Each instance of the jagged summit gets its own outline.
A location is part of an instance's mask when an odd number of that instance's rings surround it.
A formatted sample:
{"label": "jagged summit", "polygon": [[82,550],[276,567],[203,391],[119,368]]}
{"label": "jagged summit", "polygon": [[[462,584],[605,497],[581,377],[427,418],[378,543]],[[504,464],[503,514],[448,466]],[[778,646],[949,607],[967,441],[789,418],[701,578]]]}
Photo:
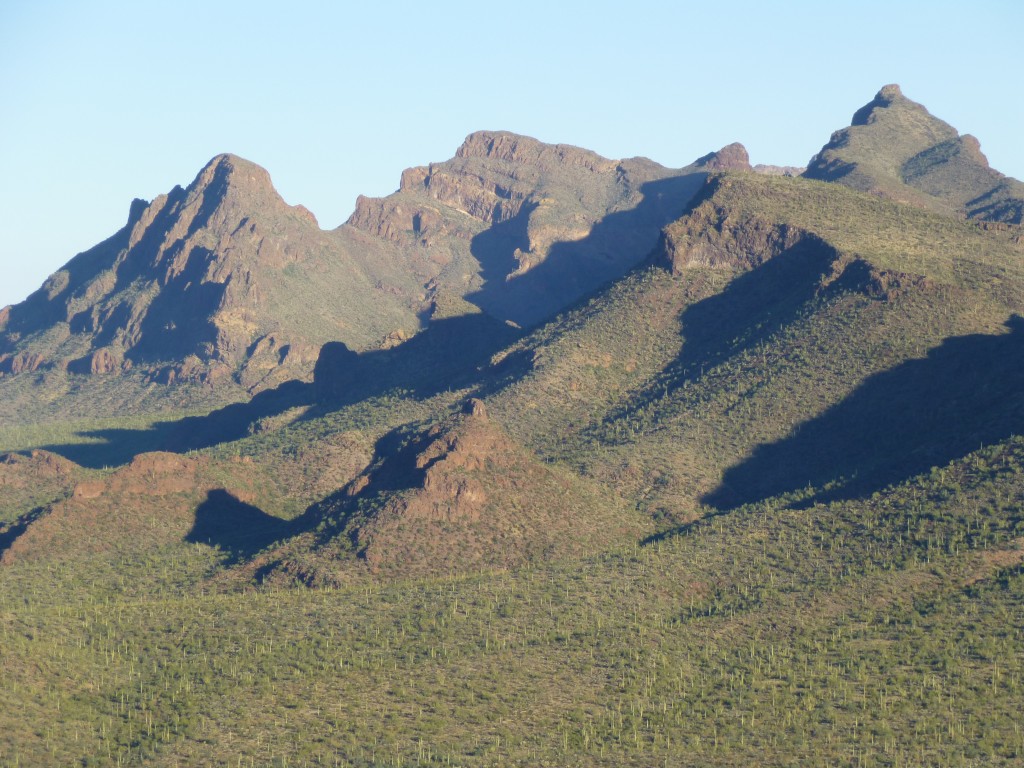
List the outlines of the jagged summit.
{"label": "jagged summit", "polygon": [[639,263],[655,245],[661,228],[681,213],[710,170],[736,164],[735,148],[705,168],[668,169],[644,158],[610,160],[588,150],[498,131],[479,131],[468,136],[451,160],[405,170],[397,194],[378,200],[361,197],[349,222],[330,232],[321,231],[309,210],[284,203],[265,168],[228,152],[211,158],[187,187],[177,186],[151,201],[133,200],[125,227],[104,242],[74,258],[22,304],[0,311],[0,375],[33,372],[112,374],[133,370],[149,381],[240,385],[251,393],[289,379],[310,377],[321,345],[337,340],[356,350],[373,349],[406,339],[440,316],[437,307],[454,307],[454,315],[481,309],[494,318],[523,326],[535,324]]}
{"label": "jagged summit", "polygon": [[462,296],[491,316],[526,327],[541,321],[610,279],[614,279],[649,255],[663,226],[681,213],[711,168],[668,169],[646,158],[610,160],[588,150],[564,144],[548,144],[529,137],[501,131],[479,131],[469,135],[450,160],[404,170],[399,191],[387,198],[360,198],[347,226],[406,249],[412,266],[426,254],[436,269],[422,271],[431,298],[439,292]]}
{"label": "jagged summit", "polygon": [[239,187],[249,186],[264,189],[273,189],[270,175],[262,166],[232,153],[222,153],[213,157],[199,172],[190,187],[204,187],[210,185],[215,178],[230,182],[232,186]]}
{"label": "jagged summit", "polygon": [[976,138],[959,134],[955,128],[930,114],[924,106],[906,97],[898,85],[891,84],[882,88],[870,102],[856,111],[849,127],[835,132],[828,143],[810,161],[804,177],[834,182],[928,209],[980,219],[1020,223],[1024,214],[1024,185],[990,168]]}

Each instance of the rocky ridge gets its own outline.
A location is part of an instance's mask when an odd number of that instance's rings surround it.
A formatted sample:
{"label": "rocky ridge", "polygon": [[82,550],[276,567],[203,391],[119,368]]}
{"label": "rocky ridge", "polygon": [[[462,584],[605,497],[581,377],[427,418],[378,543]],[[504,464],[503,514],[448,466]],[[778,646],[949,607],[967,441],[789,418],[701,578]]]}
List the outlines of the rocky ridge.
{"label": "rocky ridge", "polygon": [[[22,304],[7,308],[0,319],[0,372],[11,374],[52,369],[84,374],[108,374],[142,368],[164,384],[183,379],[213,385],[231,380],[255,392],[288,378],[309,375],[321,343],[340,336],[361,345],[401,324],[414,324],[415,300],[385,289],[390,265],[371,250],[365,255],[340,235],[321,231],[311,213],[300,206],[289,206],[277,195],[265,170],[236,156],[222,155],[213,159],[187,188],[178,187],[150,202],[135,200],[125,227],[106,241],[74,258]],[[362,304],[373,300],[377,311],[370,319],[362,316]]]}
{"label": "rocky ridge", "polygon": [[613,161],[577,147],[547,144],[516,134],[483,131],[470,135],[450,160],[404,171],[399,191],[384,199],[360,198],[348,223],[331,232],[321,231],[309,210],[282,201],[264,168],[230,154],[214,158],[187,188],[178,187],[150,202],[133,201],[126,226],[106,241],[72,259],[23,303],[0,310],[0,376],[36,373],[115,375],[132,371],[153,382],[242,387],[251,394],[295,378],[309,378],[323,343],[337,340],[356,350],[391,347],[409,338],[438,315],[436,306],[456,306],[463,298],[497,319],[531,326],[640,262],[656,243],[660,228],[679,214],[710,170],[748,166],[742,145],[732,145],[678,172],[641,158]]}

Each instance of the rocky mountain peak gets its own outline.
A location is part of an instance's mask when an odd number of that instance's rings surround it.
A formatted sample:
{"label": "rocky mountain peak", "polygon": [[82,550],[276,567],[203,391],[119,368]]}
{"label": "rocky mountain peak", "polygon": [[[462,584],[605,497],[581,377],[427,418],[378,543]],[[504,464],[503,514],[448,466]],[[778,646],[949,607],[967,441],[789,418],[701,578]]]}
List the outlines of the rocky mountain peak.
{"label": "rocky mountain peak", "polygon": [[190,188],[205,188],[220,181],[226,184],[229,188],[237,190],[245,189],[256,190],[274,190],[269,174],[264,168],[253,162],[229,153],[222,153],[211,159],[200,171]]}
{"label": "rocky mountain peak", "polygon": [[126,226],[133,227],[142,217],[145,211],[149,207],[150,202],[141,198],[135,198],[130,205],[128,219]]}
{"label": "rocky mountain peak", "polygon": [[269,173],[257,164],[232,154],[219,154],[208,162],[185,191],[185,209],[196,201],[206,210],[224,206],[246,210],[241,212],[248,214],[254,209],[287,207],[273,186]]}
{"label": "rocky mountain peak", "polygon": [[[108,240],[74,258],[25,301],[0,316],[0,375],[47,369],[85,374],[106,374],[135,369],[165,384],[185,380],[208,384],[232,381],[247,388],[269,387],[287,375],[309,375],[318,346],[353,325],[343,304],[324,295],[319,303],[309,297],[324,292],[320,286],[299,285],[305,298],[296,301],[292,276],[307,268],[334,275],[362,296],[376,294],[374,274],[351,266],[361,260],[342,238],[322,231],[306,208],[289,206],[277,193],[265,168],[237,156],[223,153],[209,161],[186,188],[178,186],[148,202],[136,199],[130,206],[127,225]],[[267,307],[293,306],[292,311],[274,314]],[[412,314],[399,308],[390,314]]]}
{"label": "rocky mountain peak", "polygon": [[972,161],[986,168],[990,167],[989,163],[987,158],[981,150],[980,141],[972,135],[968,134],[963,134],[960,138],[960,150],[963,155]]}
{"label": "rocky mountain peak", "polygon": [[836,131],[818,154],[812,158],[803,176],[809,178],[840,183],[855,189],[934,211],[981,219],[1020,223],[1024,214],[1024,185],[990,168],[977,140],[970,136],[960,136],[956,129],[933,115],[922,105],[906,97],[897,85],[891,84],[882,88],[870,102],[856,111],[849,127]]}
{"label": "rocky mountain peak", "polygon": [[694,166],[711,171],[744,170],[750,170],[749,154],[743,144],[734,142],[717,151],[703,156],[694,162]]}

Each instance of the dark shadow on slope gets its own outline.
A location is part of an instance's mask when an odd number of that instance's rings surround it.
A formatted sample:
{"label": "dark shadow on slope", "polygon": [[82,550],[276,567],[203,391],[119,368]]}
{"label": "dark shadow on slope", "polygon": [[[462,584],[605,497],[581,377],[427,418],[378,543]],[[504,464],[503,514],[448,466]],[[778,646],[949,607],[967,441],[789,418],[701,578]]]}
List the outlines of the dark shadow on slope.
{"label": "dark shadow on slope", "polygon": [[544,261],[512,279],[505,279],[518,265],[515,250],[528,248],[527,224],[534,208],[526,209],[515,218],[480,233],[471,242],[471,251],[480,264],[485,283],[480,290],[465,297],[490,315],[527,327],[535,325],[608,282],[623,275],[649,255],[657,243],[662,228],[682,215],[707,178],[707,173],[697,172],[644,183],[641,187],[642,199],[636,207],[607,215],[595,223],[587,237],[580,240],[554,243]]}
{"label": "dark shadow on slope", "polygon": [[[815,303],[828,300],[846,291],[868,292],[871,278],[870,267],[864,262],[853,260],[834,280],[832,274],[838,254],[832,247],[814,236],[806,236],[795,244],[752,270],[735,277],[727,270],[718,279],[730,281],[723,290],[688,307],[679,317],[684,343],[679,355],[664,371],[664,375],[644,392],[637,395],[622,410],[611,414],[610,421],[626,418],[684,384],[699,380],[704,374],[733,357],[758,346],[794,322]],[[704,274],[701,279],[716,279]]]}
{"label": "dark shadow on slope", "polygon": [[1005,179],[992,189],[978,197],[967,202],[965,206],[969,217],[995,222],[1002,222],[1019,225],[1024,223],[1024,184],[1014,179]]}
{"label": "dark shadow on slope", "polygon": [[750,458],[726,471],[720,486],[702,501],[721,510],[806,488],[821,489],[811,502],[862,497],[884,487],[945,464],[985,444],[992,444],[1024,430],[1024,320],[1016,315],[1007,322],[1010,333],[998,335],[972,335],[948,339],[921,360],[912,360],[868,378],[855,392],[817,418],[800,425],[787,439],[757,448]]}
{"label": "dark shadow on slope", "polygon": [[192,528],[184,540],[191,543],[201,543],[218,547],[229,554],[229,565],[251,557],[271,544],[292,534],[295,527],[293,523],[267,514],[255,506],[243,502],[224,489],[210,490],[206,499],[196,510],[196,517]]}
{"label": "dark shadow on slope", "polygon": [[[324,407],[334,408],[391,392],[399,392],[419,398],[426,398],[447,390],[477,385],[496,374],[488,368],[492,356],[520,338],[521,332],[505,323],[481,313],[437,320],[411,339],[392,349],[356,353],[340,342],[327,343],[321,350],[314,375],[317,402]],[[509,375],[507,364],[496,375]]]}
{"label": "dark shadow on slope", "polygon": [[[126,357],[137,364],[172,359],[183,359],[205,343],[212,345],[217,341],[218,331],[212,317],[221,305],[227,289],[227,283],[205,281],[206,274],[218,257],[216,252],[196,246],[191,249],[180,272],[172,277],[150,303],[141,319],[139,341],[127,351]],[[110,342],[121,328],[119,324],[111,323],[105,325],[93,346],[98,346]],[[168,261],[178,257],[170,255],[183,246],[176,244],[168,253]]]}
{"label": "dark shadow on slope", "polygon": [[22,515],[7,525],[0,525],[0,556],[13,545],[13,544],[28,528],[33,523],[44,515],[50,509],[47,507],[36,507],[29,512]]}
{"label": "dark shadow on slope", "polygon": [[297,381],[288,381],[271,390],[267,390],[256,395],[250,401],[228,405],[203,416],[188,417],[178,420],[158,423],[147,429],[108,429],[82,432],[79,436],[102,440],[102,443],[84,444],[46,445],[41,447],[85,467],[98,468],[124,465],[140,453],[155,451],[183,452],[200,449],[239,439],[248,435],[255,423],[264,418],[272,417],[292,408],[313,404],[313,385]]}
{"label": "dark shadow on slope", "polygon": [[474,237],[471,244],[471,251],[480,263],[481,270],[480,274],[485,283],[500,282],[518,267],[518,262],[515,256],[517,250],[525,251],[529,249],[528,225],[531,214],[539,207],[538,203],[527,201],[522,206],[517,214],[510,219],[492,225]]}
{"label": "dark shadow on slope", "polygon": [[837,280],[833,281],[824,289],[839,255],[833,248],[816,237],[808,236],[757,267],[732,279],[724,290],[687,308],[680,317],[685,344],[670,372],[675,384],[698,378],[704,371],[742,352],[756,347],[796,320],[812,301],[843,290],[862,290],[870,277],[865,264],[852,262]]}
{"label": "dark shadow on slope", "polygon": [[494,368],[490,367],[491,356],[518,340],[522,334],[518,330],[483,313],[436,320],[424,331],[393,349],[355,353],[339,342],[324,344],[316,369],[314,385],[294,380],[260,393],[247,402],[230,404],[205,415],[158,423],[147,429],[108,429],[83,432],[79,436],[103,441],[89,444],[57,444],[39,446],[88,468],[99,468],[123,465],[140,453],[155,451],[183,452],[205,448],[247,437],[261,419],[271,418],[295,407],[317,405],[304,418],[313,418],[337,407],[388,394],[426,398],[452,388],[475,387],[489,392],[506,380],[525,374],[533,358],[514,354]]}
{"label": "dark shadow on slope", "polygon": [[418,467],[417,460],[423,451],[436,437],[420,423],[399,427],[383,435],[375,445],[373,458],[364,473],[343,488],[309,506],[301,515],[292,521],[291,536],[316,529],[316,543],[321,546],[343,534],[355,547],[359,519],[388,498],[402,491],[423,487],[430,464]]}

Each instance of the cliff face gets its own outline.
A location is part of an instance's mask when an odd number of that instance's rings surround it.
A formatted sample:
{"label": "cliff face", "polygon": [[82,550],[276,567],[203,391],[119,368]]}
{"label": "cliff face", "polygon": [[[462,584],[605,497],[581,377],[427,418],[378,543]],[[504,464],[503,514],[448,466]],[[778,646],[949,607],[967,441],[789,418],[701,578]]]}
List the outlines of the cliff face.
{"label": "cliff face", "polygon": [[882,267],[861,256],[839,248],[823,235],[792,223],[757,214],[734,204],[728,188],[731,184],[718,177],[709,182],[700,202],[687,214],[664,229],[657,253],[657,261],[675,276],[684,276],[691,268],[713,268],[736,274],[754,270],[784,254],[795,263],[802,263],[809,273],[817,274],[817,291],[831,287],[852,290],[876,299],[890,300],[909,290],[931,290],[935,284],[925,276]]}

